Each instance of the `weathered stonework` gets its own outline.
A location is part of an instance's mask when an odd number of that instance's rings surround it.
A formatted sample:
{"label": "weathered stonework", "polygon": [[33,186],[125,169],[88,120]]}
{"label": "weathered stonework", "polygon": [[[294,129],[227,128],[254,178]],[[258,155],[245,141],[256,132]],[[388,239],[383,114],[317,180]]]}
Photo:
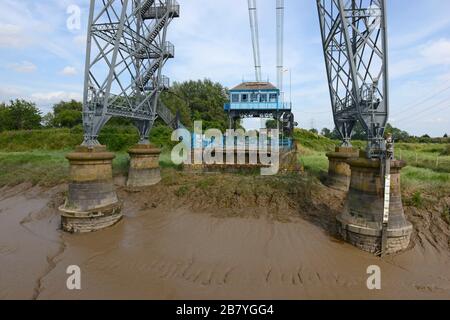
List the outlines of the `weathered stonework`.
{"label": "weathered stonework", "polygon": [[195,156],[196,152],[199,153],[201,153],[203,156],[203,151],[200,149],[192,149],[191,154],[191,159],[190,164],[183,164],[183,171],[187,172],[188,173],[200,173],[204,172],[205,168],[205,166],[202,160],[202,163],[195,163]]}
{"label": "weathered stonework", "polygon": [[350,167],[347,162],[350,159],[359,157],[359,153],[358,149],[353,148],[349,147],[336,147],[335,152],[326,153],[329,160],[329,166],[328,175],[326,181],[326,185],[334,189],[346,192],[349,190],[350,184],[351,175],[351,171]]}
{"label": "weathered stonework", "polygon": [[[183,165],[183,170],[187,172],[196,173],[234,173],[249,172],[258,171],[269,166],[261,164],[260,158],[258,153],[256,151],[256,159],[250,159],[250,154],[249,150],[234,150],[234,163],[228,164],[226,158],[226,153],[223,155],[225,163],[221,164],[205,164],[207,163],[197,164],[195,162],[195,155],[193,150],[191,156],[191,164],[187,164]],[[283,158],[280,151],[280,160],[284,159]],[[282,167],[282,162],[280,165],[280,171]]]}
{"label": "weathered stonework", "polygon": [[112,171],[112,161],[116,155],[106,151],[106,147],[102,146],[98,146],[91,148],[80,146],[75,151],[66,156],[70,163],[69,189],[67,198],[65,204],[60,207],[61,215],[62,230],[73,233],[82,233],[96,231],[113,225],[119,221],[122,217],[121,212],[121,204],[118,199],[113,182]]}
{"label": "weathered stonework", "polygon": [[128,152],[130,156],[130,165],[127,183],[127,187],[145,187],[155,185],[161,181],[161,177],[159,161],[161,150],[151,145],[147,145],[137,145],[130,149]]}
{"label": "weathered stonework", "polygon": [[[348,160],[351,170],[351,182],[343,214],[337,217],[339,231],[343,238],[350,243],[363,250],[373,253],[379,253],[381,249],[382,226],[384,202],[384,191],[383,182],[379,160],[370,160],[361,156],[360,158]],[[400,184],[400,171],[406,165],[405,162],[396,160],[391,162],[391,188],[390,215],[387,234],[387,243],[386,254],[392,254],[407,249],[409,244],[412,231],[412,225],[406,220],[402,204]]]}

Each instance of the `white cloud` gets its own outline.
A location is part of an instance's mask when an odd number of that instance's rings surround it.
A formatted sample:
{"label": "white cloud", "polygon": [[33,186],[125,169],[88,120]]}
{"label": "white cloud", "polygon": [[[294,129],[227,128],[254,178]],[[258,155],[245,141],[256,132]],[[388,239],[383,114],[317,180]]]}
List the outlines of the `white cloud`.
{"label": "white cloud", "polygon": [[31,91],[29,87],[14,86],[6,85],[0,82],[0,102],[7,102],[11,100],[20,99],[31,101],[37,104],[43,113],[49,112],[54,104],[63,101],[73,100],[82,101],[82,91],[80,90],[79,92],[71,90],[49,91]]}
{"label": "white cloud", "polygon": [[392,60],[391,69],[391,76],[396,78],[413,74],[427,69],[432,67],[441,66],[445,67],[450,65],[450,40],[443,38],[442,39],[430,41],[428,43],[420,45],[414,48],[409,48],[409,51],[415,54],[411,57],[405,57],[402,52],[399,57],[395,56]]}
{"label": "white cloud", "polygon": [[24,47],[28,45],[28,44],[32,42],[30,37],[25,34],[22,27],[18,25],[7,23],[0,23],[0,47],[5,47],[12,48],[10,47],[19,48]]}
{"label": "white cloud", "polygon": [[5,102],[10,100],[14,100],[15,98],[20,97],[21,94],[23,94],[23,92],[20,88],[13,86],[6,86],[2,84],[1,86],[0,84],[0,102]]}
{"label": "white cloud", "polygon": [[23,61],[20,63],[16,63],[9,65],[9,69],[10,68],[17,72],[22,73],[32,73],[36,71],[37,70],[37,66],[32,63],[28,61]]}
{"label": "white cloud", "polygon": [[424,122],[434,124],[444,124],[449,123],[449,119],[447,118],[438,117],[436,118],[431,118],[424,120]]}
{"label": "white cloud", "polygon": [[421,53],[424,58],[427,59],[430,64],[446,64],[446,65],[450,64],[450,39],[440,39],[439,40],[432,42],[428,44],[422,49]]}
{"label": "white cloud", "polygon": [[65,101],[74,99],[79,101],[82,100],[82,95],[79,93],[73,92],[59,91],[56,91],[52,92],[41,92],[33,93],[31,94],[31,98],[34,102],[38,103],[47,104],[56,103],[61,101]]}
{"label": "white cloud", "polygon": [[76,73],[78,73],[76,68],[71,66],[66,66],[61,72],[61,74],[68,76],[73,76],[78,74]]}

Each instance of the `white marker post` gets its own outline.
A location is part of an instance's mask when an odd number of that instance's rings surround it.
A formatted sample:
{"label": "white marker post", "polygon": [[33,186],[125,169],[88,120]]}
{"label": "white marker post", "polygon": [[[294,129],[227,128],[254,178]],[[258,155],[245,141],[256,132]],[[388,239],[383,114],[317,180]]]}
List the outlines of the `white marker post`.
{"label": "white marker post", "polygon": [[390,172],[391,162],[390,158],[386,158],[385,167],[385,173],[384,196],[384,209],[383,213],[382,234],[382,241],[381,256],[385,255],[387,247],[388,233],[388,228],[390,208],[390,196],[391,180],[391,176]]}

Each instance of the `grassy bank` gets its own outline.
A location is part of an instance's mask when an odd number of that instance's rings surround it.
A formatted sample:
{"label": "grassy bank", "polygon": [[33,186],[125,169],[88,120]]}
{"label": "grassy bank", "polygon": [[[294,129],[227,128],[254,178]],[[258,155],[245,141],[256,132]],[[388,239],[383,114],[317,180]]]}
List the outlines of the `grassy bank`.
{"label": "grassy bank", "polygon": [[[9,185],[16,185],[23,182],[29,182],[46,186],[51,186],[67,181],[69,162],[65,159],[66,151],[30,151],[28,152],[0,152],[0,186]],[[127,171],[128,164],[128,155],[124,152],[118,152],[113,163],[114,173],[119,174]]]}
{"label": "grassy bank", "polygon": [[[80,126],[72,129],[47,129],[37,130],[9,131],[0,133],[0,152],[26,152],[35,150],[50,151],[72,150],[83,142],[83,130]],[[130,147],[138,142],[139,138],[138,132],[136,128],[132,126],[106,126],[102,131],[99,137],[100,143],[106,145],[110,151],[125,151]],[[156,126],[151,133],[151,139],[153,143],[159,147],[170,145],[171,130],[165,126]]]}
{"label": "grassy bank", "polygon": [[[406,161],[408,165],[402,172],[402,188],[404,193],[418,198],[422,194],[427,194],[435,196],[438,198],[450,195],[450,157],[447,144],[422,144],[416,143],[412,144],[400,143],[396,145],[396,157]],[[304,130],[296,130],[296,140],[299,144],[300,156],[300,160],[306,171],[317,177],[323,176],[327,173],[328,167],[328,160],[326,156],[327,152],[332,150],[339,143]],[[354,146],[364,150],[365,142],[355,141]]]}
{"label": "grassy bank", "polygon": [[[26,181],[48,185],[56,184],[66,180],[68,172],[68,163],[64,156],[82,141],[82,132],[80,128],[73,129],[62,129],[27,131],[7,132],[0,133],[0,185],[12,185]],[[413,190],[425,193],[448,194],[450,189],[450,157],[447,144],[405,144],[401,143],[396,145],[397,157],[407,161],[409,165],[402,172],[402,183],[404,190],[409,192]],[[327,151],[332,151],[338,142],[304,130],[295,130],[295,137],[300,153],[300,160],[307,172],[316,177],[326,174],[328,167]],[[113,164],[115,174],[126,174],[128,166],[127,148],[137,142],[138,138],[136,130],[132,127],[107,127],[99,138],[101,142],[107,144],[110,150],[117,154]],[[154,128],[152,132],[152,142],[160,146],[164,146],[160,162],[163,168],[174,167],[170,159],[170,130],[164,126]],[[355,147],[364,148],[364,142],[354,142]]]}

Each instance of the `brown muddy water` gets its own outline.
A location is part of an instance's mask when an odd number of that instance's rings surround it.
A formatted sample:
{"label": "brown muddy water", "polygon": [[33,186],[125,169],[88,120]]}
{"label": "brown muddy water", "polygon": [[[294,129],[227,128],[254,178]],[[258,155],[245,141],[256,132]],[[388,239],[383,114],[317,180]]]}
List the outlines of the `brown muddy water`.
{"label": "brown muddy water", "polygon": [[[64,185],[47,189],[24,184],[15,187],[0,189],[0,299],[400,299],[450,299],[450,251],[442,244],[447,238],[438,241],[433,233],[433,223],[415,223],[416,233],[411,249],[402,254],[381,259],[365,253],[332,237],[321,225],[299,215],[286,222],[274,221],[266,216],[254,217],[228,217],[216,214],[220,209],[199,213],[190,206],[170,204],[157,205],[146,200],[146,193],[127,193],[121,189],[120,195],[124,202],[124,218],[118,225],[100,232],[82,235],[65,234],[59,230],[60,219],[57,208],[63,200]],[[74,264],[81,268],[81,290],[71,291],[66,288],[66,268]],[[368,276],[366,272],[370,264],[381,267],[381,290],[368,290],[366,284]],[[426,221],[415,213],[416,220]],[[265,208],[252,208],[259,211]]]}

